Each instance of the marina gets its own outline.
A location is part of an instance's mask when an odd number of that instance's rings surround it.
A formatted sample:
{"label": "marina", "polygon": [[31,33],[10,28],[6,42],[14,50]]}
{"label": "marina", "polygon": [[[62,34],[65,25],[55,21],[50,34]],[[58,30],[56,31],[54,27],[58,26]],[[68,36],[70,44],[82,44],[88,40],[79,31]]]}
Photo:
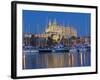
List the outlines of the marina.
{"label": "marina", "polygon": [[47,68],[54,68],[58,67],[56,68],[69,67],[79,67],[83,66],[81,67],[90,66],[91,65],[90,58],[90,52],[82,53],[83,52],[77,53],[71,52],[73,53],[69,52],[71,53],[67,52],[45,52],[43,53],[42,51],[42,54],[38,52],[37,53],[33,52],[24,52],[23,55],[23,69],[32,69]]}
{"label": "marina", "polygon": [[[56,17],[52,19],[51,16],[48,20],[46,19],[44,20],[45,22],[43,26],[41,22],[40,21],[41,25],[38,23],[33,25],[29,26],[30,24],[30,22],[28,23],[26,27],[24,27],[25,31],[23,31],[23,44],[22,49],[23,54],[22,58],[23,65],[23,69],[32,69],[49,68],[55,68],[72,67],[82,67],[91,66],[91,39],[90,32],[87,27],[89,26],[87,25],[82,23],[76,22],[80,25],[74,26],[76,25],[70,25],[69,23],[65,22],[65,24],[61,22],[63,21],[60,17],[58,21],[58,16],[56,16]],[[87,26],[83,29],[81,29],[81,26]],[[54,13],[57,14],[61,14],[66,15],[63,13]],[[70,14],[68,12],[68,15],[73,15],[72,13]],[[72,24],[75,23],[76,20],[74,20]],[[86,16],[87,15],[82,14],[82,16]],[[82,18],[81,20],[83,20],[83,17]],[[62,21],[59,22],[59,20],[60,20]],[[32,13],[30,12],[29,12],[30,14]],[[39,13],[37,12],[36,12],[37,14]],[[46,12],[41,12],[44,13]],[[46,13],[48,13],[47,11]],[[49,14],[51,14],[50,12]],[[77,14],[73,14],[75,15]],[[70,16],[66,16],[68,17]],[[33,17],[32,19],[34,19]],[[67,19],[66,21],[68,21]],[[86,21],[85,19],[84,21]]]}
{"label": "marina", "polygon": [[73,47],[69,48],[70,49],[66,48],[59,48],[55,47],[57,48],[48,49],[44,48],[46,49],[38,49],[36,50],[31,47],[30,51],[29,49],[27,49],[23,50],[23,69],[32,69],[47,68],[54,68],[58,67],[56,68],[67,67],[81,67],[90,66],[91,64],[90,59],[91,61],[91,56],[90,52],[91,54],[90,46],[86,45],[88,46]]}

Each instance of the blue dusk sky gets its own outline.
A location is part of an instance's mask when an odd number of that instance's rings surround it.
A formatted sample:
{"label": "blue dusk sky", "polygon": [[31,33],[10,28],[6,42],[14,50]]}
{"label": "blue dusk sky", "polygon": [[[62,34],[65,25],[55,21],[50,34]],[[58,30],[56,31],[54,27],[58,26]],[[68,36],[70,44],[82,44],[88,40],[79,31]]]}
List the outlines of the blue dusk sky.
{"label": "blue dusk sky", "polygon": [[23,17],[22,15],[23,19],[23,32],[26,33],[33,33],[35,34],[42,33],[46,30],[45,29],[49,23],[49,21],[54,22],[52,21],[56,20],[57,24],[63,25],[67,27],[68,25],[73,27],[77,30],[78,36],[90,36],[91,24],[91,14],[87,13],[82,13],[66,12],[57,12],[45,11],[41,11],[27,10],[23,10]]}

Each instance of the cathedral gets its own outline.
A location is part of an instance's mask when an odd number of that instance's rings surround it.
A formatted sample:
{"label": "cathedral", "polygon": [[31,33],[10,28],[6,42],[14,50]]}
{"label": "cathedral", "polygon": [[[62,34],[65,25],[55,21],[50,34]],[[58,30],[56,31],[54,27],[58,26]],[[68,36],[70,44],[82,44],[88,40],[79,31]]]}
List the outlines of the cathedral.
{"label": "cathedral", "polygon": [[57,41],[58,40],[62,39],[62,37],[66,38],[73,37],[71,36],[77,37],[77,31],[74,27],[66,26],[61,25],[57,24],[56,20],[52,22],[50,20],[48,26],[46,28],[44,33],[42,34],[37,34],[36,36],[44,38],[48,38],[48,37],[52,36],[53,39]]}

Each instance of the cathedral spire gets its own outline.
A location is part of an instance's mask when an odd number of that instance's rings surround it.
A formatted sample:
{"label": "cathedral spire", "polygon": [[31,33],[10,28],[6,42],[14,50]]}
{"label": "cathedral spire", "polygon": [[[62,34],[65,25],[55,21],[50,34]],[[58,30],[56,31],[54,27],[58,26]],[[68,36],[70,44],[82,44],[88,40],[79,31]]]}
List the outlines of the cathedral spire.
{"label": "cathedral spire", "polygon": [[49,26],[51,26],[51,20],[49,20]]}
{"label": "cathedral spire", "polygon": [[55,26],[57,24],[56,19],[55,19],[53,23]]}

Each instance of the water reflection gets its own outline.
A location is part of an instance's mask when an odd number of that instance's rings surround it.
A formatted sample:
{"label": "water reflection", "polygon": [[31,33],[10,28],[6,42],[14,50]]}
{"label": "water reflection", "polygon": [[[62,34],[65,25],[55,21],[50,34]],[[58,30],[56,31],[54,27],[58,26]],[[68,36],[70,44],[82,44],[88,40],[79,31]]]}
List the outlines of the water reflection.
{"label": "water reflection", "polygon": [[23,55],[23,69],[32,69],[47,68],[53,68],[68,67],[77,67],[80,66],[78,67],[85,66],[90,66],[90,52],[82,53],[38,53],[28,52],[24,52]]}

